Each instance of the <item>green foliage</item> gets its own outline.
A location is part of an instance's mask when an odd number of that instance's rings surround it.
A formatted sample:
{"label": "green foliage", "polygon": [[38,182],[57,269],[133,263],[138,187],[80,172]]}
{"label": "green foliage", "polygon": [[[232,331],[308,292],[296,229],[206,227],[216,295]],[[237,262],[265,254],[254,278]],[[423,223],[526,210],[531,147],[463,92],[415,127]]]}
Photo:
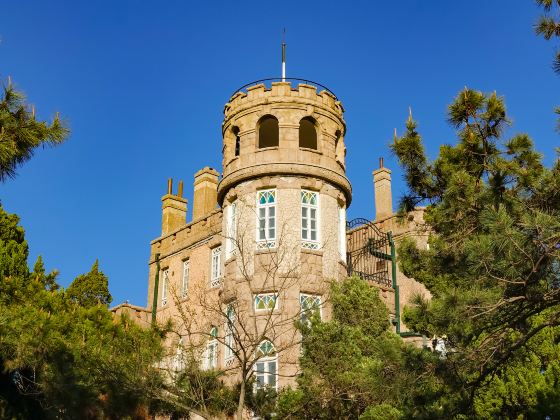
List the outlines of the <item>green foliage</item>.
{"label": "green foliage", "polygon": [[98,305],[109,305],[113,299],[108,289],[108,279],[103,272],[99,271],[99,267],[98,260],[96,260],[93,265],[89,273],[78,276],[71,284],[66,291],[66,296],[74,302],[82,306],[87,307]]}
{"label": "green foliage", "polygon": [[[431,162],[426,158],[415,122],[409,116],[404,136],[395,139],[392,148],[405,170],[409,191],[402,202],[403,213],[418,204],[428,204],[424,218],[432,230],[428,250],[420,249],[410,240],[404,240],[399,247],[400,266],[403,272],[424,284],[433,296],[429,301],[417,297],[414,305],[405,309],[403,319],[410,328],[430,336],[447,334],[451,350],[445,363],[446,382],[454,387],[453,402],[447,397],[448,410],[481,416],[490,411],[480,395],[500,394],[500,380],[512,394],[498,405],[501,413],[514,413],[520,397],[512,397],[516,391],[527,396],[527,392],[515,389],[513,377],[521,372],[525,378],[539,378],[541,366],[545,371],[557,363],[557,352],[553,351],[540,365],[528,363],[526,353],[529,347],[538,353],[545,344],[554,346],[550,333],[560,322],[560,160],[549,169],[542,166],[540,154],[534,151],[531,139],[523,133],[504,140],[504,132],[509,123],[503,99],[494,94],[487,95],[465,88],[449,107],[448,120],[457,130],[457,144],[441,146],[438,158]],[[535,408],[537,397],[527,398],[524,403],[527,410]]]}
{"label": "green foliage", "polygon": [[376,406],[368,407],[364,413],[358,418],[361,420],[398,420],[404,417],[401,411],[388,404],[384,403]]}
{"label": "green foliage", "polygon": [[3,86],[3,96],[0,101],[0,182],[15,176],[17,167],[31,158],[36,148],[40,146],[61,144],[67,137],[70,131],[61,123],[58,113],[50,124],[43,121],[36,120],[34,108],[30,109],[26,102],[23,93],[16,91],[10,80],[7,85]]}
{"label": "green foliage", "polygon": [[[535,26],[535,31],[537,35],[541,35],[547,40],[558,37],[560,37],[560,16],[557,15],[560,11],[560,1],[556,0],[536,0],[537,5],[543,8],[546,14],[541,16]],[[553,67],[554,71],[560,74],[560,52],[557,52],[553,62]],[[551,15],[556,11],[556,16]]]}
{"label": "green foliage", "polygon": [[[160,331],[142,329],[126,317],[115,318],[105,305],[77,305],[58,289],[55,272],[46,274],[41,257],[36,263],[33,272],[28,271],[26,259],[28,251],[23,229],[17,225],[19,218],[0,209],[0,266],[0,418],[119,418],[135,415],[154,401],[162,398],[163,380],[156,367],[162,355]],[[106,289],[106,279],[94,264],[92,271],[97,279],[103,277]]]}
{"label": "green foliage", "polygon": [[[431,394],[441,392],[440,385],[432,381],[431,373],[440,361],[432,353],[405,345],[400,338],[389,330],[389,313],[376,288],[372,288],[359,278],[351,278],[340,284],[333,283],[331,291],[333,318],[327,323],[314,319],[310,328],[304,331],[304,352],[300,360],[302,373],[297,379],[298,389],[281,391],[277,406],[277,413],[280,418],[317,419],[346,418],[357,418],[363,415],[367,418],[377,418],[387,408],[387,415],[397,415],[402,410],[419,418],[433,409],[430,402]],[[414,411],[413,402],[422,397],[419,411]]]}

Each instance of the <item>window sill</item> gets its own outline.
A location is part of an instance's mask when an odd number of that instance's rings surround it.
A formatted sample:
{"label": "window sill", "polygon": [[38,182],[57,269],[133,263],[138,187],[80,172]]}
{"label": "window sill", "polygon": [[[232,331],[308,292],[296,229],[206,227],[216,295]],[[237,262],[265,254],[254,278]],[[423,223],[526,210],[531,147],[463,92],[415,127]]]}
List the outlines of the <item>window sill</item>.
{"label": "window sill", "polygon": [[255,251],[255,255],[261,255],[273,253],[277,252],[277,249],[272,247],[264,249],[256,249]]}
{"label": "window sill", "polygon": [[269,147],[265,147],[261,148],[257,147],[255,154],[256,153],[268,151],[275,150],[279,150],[279,146],[273,146]]}
{"label": "window sill", "polygon": [[317,249],[319,250],[314,250],[306,248],[301,248],[301,252],[303,253],[320,256],[323,256],[323,250]]}
{"label": "window sill", "polygon": [[303,147],[299,147],[299,150],[314,153],[320,155],[324,154],[319,150],[310,148]]}

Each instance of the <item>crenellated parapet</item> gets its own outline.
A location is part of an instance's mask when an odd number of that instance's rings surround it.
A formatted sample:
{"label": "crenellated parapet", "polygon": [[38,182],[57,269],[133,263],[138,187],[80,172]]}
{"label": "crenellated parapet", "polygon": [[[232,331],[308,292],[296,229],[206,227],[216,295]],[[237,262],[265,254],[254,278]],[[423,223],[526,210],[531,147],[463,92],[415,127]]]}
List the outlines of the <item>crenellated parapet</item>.
{"label": "crenellated parapet", "polygon": [[273,82],[269,88],[260,82],[234,94],[224,108],[224,121],[222,125],[223,141],[223,175],[218,187],[218,203],[222,205],[225,196],[230,189],[245,181],[266,176],[306,176],[321,179],[339,188],[345,194],[346,206],[351,202],[351,186],[345,174],[345,160],[346,148],[344,142],[346,124],[343,117],[344,109],[334,94],[326,89],[318,91],[317,87],[309,84],[299,84],[295,87],[289,82]]}

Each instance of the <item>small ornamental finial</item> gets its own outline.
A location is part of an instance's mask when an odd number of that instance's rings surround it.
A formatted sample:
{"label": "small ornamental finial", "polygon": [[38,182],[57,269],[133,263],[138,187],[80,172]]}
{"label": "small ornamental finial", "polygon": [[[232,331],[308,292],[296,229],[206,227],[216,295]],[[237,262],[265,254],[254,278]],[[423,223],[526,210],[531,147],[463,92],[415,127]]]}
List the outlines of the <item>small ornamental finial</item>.
{"label": "small ornamental finial", "polygon": [[36,106],[32,105],[32,110],[31,112],[33,120],[35,117],[35,107]]}
{"label": "small ornamental finial", "polygon": [[382,157],[379,158],[379,163],[380,169],[383,168],[384,168],[384,158]]}
{"label": "small ornamental finial", "polygon": [[408,121],[411,122],[412,122],[412,110],[410,105],[409,108],[409,114]]}
{"label": "small ornamental finial", "polygon": [[397,128],[394,128],[394,140],[396,141],[398,137],[397,134]]}

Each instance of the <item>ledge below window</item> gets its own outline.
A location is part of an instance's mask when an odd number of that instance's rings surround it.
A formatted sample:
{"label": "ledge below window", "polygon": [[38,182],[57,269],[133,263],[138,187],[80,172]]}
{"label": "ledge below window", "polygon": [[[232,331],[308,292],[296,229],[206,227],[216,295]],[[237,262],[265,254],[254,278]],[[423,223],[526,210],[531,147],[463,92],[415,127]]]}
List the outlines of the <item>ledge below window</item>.
{"label": "ledge below window", "polygon": [[315,255],[319,256],[323,256],[323,250],[319,249],[316,250],[304,248],[301,248],[301,252],[307,254]]}

